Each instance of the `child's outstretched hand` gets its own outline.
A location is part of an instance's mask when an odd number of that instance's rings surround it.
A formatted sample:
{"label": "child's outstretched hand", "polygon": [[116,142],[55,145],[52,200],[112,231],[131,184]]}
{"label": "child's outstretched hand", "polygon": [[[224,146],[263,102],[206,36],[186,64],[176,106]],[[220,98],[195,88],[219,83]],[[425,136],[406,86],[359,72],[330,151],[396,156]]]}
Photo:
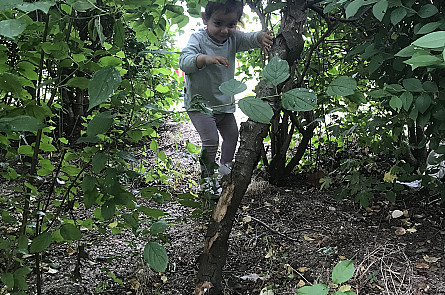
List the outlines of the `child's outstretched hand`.
{"label": "child's outstretched hand", "polygon": [[204,65],[213,64],[219,65],[223,65],[227,67],[229,66],[229,62],[228,62],[227,58],[221,56],[213,55],[200,55],[197,57],[196,64],[198,68],[202,68]]}
{"label": "child's outstretched hand", "polygon": [[269,30],[271,31],[261,32],[259,33],[257,39],[258,37],[258,41],[261,45],[263,49],[269,49],[273,44],[273,31]]}

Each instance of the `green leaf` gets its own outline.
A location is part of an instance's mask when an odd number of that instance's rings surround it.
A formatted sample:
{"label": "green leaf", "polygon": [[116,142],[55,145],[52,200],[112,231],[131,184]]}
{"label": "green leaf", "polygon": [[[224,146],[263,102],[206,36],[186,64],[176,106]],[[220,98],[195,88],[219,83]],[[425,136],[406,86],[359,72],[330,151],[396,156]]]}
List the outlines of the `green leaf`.
{"label": "green leaf", "polygon": [[392,97],[389,103],[390,107],[394,110],[398,111],[402,108],[403,104],[401,99],[397,96],[392,96]]}
{"label": "green leaf", "polygon": [[113,26],[113,42],[118,48],[122,48],[124,46],[125,42],[125,29],[123,23],[121,19],[116,19]]}
{"label": "green leaf", "polygon": [[337,264],[334,268],[332,274],[332,282],[335,284],[340,284],[345,282],[351,278],[353,276],[354,272],[354,266],[353,261],[349,260],[345,260],[338,263]]}
{"label": "green leaf", "polygon": [[407,13],[407,11],[405,7],[399,7],[395,9],[391,12],[390,20],[391,19],[391,24],[395,25],[401,21],[406,17]]}
{"label": "green leaf", "polygon": [[418,47],[432,49],[436,49],[445,47],[445,31],[436,31],[438,32],[433,32],[426,35],[418,39],[412,43],[414,45]]}
{"label": "green leaf", "polygon": [[231,80],[224,82],[219,86],[219,90],[224,94],[231,96],[233,96],[246,90],[247,89],[247,85],[234,79],[231,79]]}
{"label": "green leaf", "polygon": [[105,112],[99,113],[94,116],[94,117],[89,123],[87,128],[87,132],[86,132],[88,136],[92,137],[98,134],[104,134],[109,130],[112,125],[114,121],[114,115],[109,111]]}
{"label": "green leaf", "polygon": [[99,173],[105,168],[107,161],[107,155],[103,153],[97,153],[93,156],[92,161],[92,167],[94,172],[98,174]]}
{"label": "green leaf", "polygon": [[265,15],[266,14],[282,8],[286,7],[287,3],[281,2],[271,2],[273,3],[269,3],[264,10]]}
{"label": "green leaf", "polygon": [[157,272],[163,272],[166,270],[168,262],[168,258],[167,253],[164,247],[158,243],[156,242],[148,242],[145,247],[144,250],[144,258],[146,262],[151,268]]}
{"label": "green leaf", "polygon": [[52,236],[50,232],[46,232],[39,235],[33,239],[30,245],[30,253],[36,253],[44,251],[51,243],[52,239]]}
{"label": "green leaf", "polygon": [[281,83],[283,82],[290,76],[289,71],[289,66],[287,62],[287,61],[281,59],[277,56],[274,56],[264,68],[262,74],[263,78],[268,82],[276,86]]}
{"label": "green leaf", "polygon": [[400,98],[402,102],[403,107],[405,111],[408,111],[413,101],[413,96],[411,92],[405,92],[401,94]]}
{"label": "green leaf", "polygon": [[102,217],[106,220],[110,219],[114,216],[115,212],[115,204],[113,200],[107,200],[101,207],[101,213]]}
{"label": "green leaf", "polygon": [[158,84],[155,88],[156,91],[160,93],[165,93],[169,92],[170,88],[167,86],[161,85],[163,84]]}
{"label": "green leaf", "polygon": [[92,207],[96,202],[97,199],[99,195],[98,191],[95,188],[94,190],[84,191],[84,196],[83,200],[84,204],[87,209]]}
{"label": "green leaf", "polygon": [[340,76],[331,82],[327,89],[326,94],[330,96],[346,96],[354,94],[355,90],[357,87],[357,82],[352,77],[344,76]]}
{"label": "green leaf", "polygon": [[46,176],[52,173],[52,170],[53,172],[55,168],[52,164],[50,160],[46,159],[41,159],[40,158],[39,163],[41,167],[42,168],[38,169],[37,174],[40,176]]}
{"label": "green leaf", "polygon": [[20,19],[14,19],[4,20],[0,21],[0,36],[2,36],[13,39],[18,36],[25,30],[26,26],[26,21],[22,18],[18,18]]}
{"label": "green leaf", "polygon": [[388,1],[386,0],[379,0],[373,7],[373,13],[376,18],[380,21],[382,21],[384,16],[386,13],[388,6]]}
{"label": "green leaf", "polygon": [[16,8],[22,11],[27,12],[31,12],[36,10],[40,10],[47,14],[48,13],[50,8],[55,5],[55,2],[53,1],[36,1],[38,2],[29,3],[25,2],[16,6]]}
{"label": "green leaf", "polygon": [[163,210],[153,208],[149,208],[145,206],[141,206],[137,209],[140,211],[144,213],[147,217],[151,217],[152,218],[157,219],[164,216],[165,214]]}
{"label": "green leaf", "polygon": [[3,0],[1,1],[0,2],[0,10],[6,10],[11,9],[17,7],[19,4],[23,3],[23,0]]}
{"label": "green leaf", "polygon": [[137,219],[131,214],[122,214],[122,218],[123,218],[125,222],[133,228],[137,228],[139,227],[139,223]]}
{"label": "green leaf", "polygon": [[83,90],[88,88],[89,81],[87,78],[83,77],[75,77],[68,80],[68,81],[65,85],[65,86],[70,87],[75,87]]}
{"label": "green leaf", "polygon": [[431,4],[427,4],[423,6],[422,6],[418,12],[418,15],[422,18],[429,18],[438,13],[439,11],[437,7],[435,5]]}
{"label": "green leaf", "polygon": [[273,116],[273,111],[269,104],[260,99],[250,96],[239,100],[238,105],[242,112],[248,116],[251,119],[257,122],[268,124]]}
{"label": "green leaf", "polygon": [[282,94],[282,104],[285,109],[293,111],[308,111],[312,110],[316,107],[317,103],[317,98],[316,94],[312,91],[308,89],[302,88],[296,88]]}
{"label": "green leaf", "polygon": [[9,289],[13,289],[14,287],[14,278],[13,274],[8,272],[9,273],[4,272],[6,273],[2,273],[1,277],[1,281],[2,281],[4,285],[6,285]]}
{"label": "green leaf", "polygon": [[22,254],[28,254],[28,237],[25,235],[21,235],[17,240],[17,251]]}
{"label": "green leaf", "polygon": [[443,61],[437,57],[432,55],[420,54],[415,54],[413,57],[403,62],[410,65],[411,65],[413,70],[419,67],[424,67],[437,65]]}
{"label": "green leaf", "polygon": [[33,117],[24,115],[19,115],[19,116],[7,118],[0,118],[0,131],[6,132],[15,131],[36,131],[39,129],[46,127],[41,121]]}
{"label": "green leaf", "polygon": [[298,295],[324,295],[328,294],[329,288],[329,287],[323,284],[316,284],[312,286],[305,286],[297,290],[296,293]]}
{"label": "green leaf", "polygon": [[430,96],[426,93],[421,93],[417,98],[415,102],[416,109],[421,113],[423,114],[430,106],[432,102],[432,100]]}
{"label": "green leaf", "polygon": [[407,91],[414,92],[421,92],[424,90],[422,85],[421,81],[415,78],[407,78],[409,79],[404,79],[402,83],[404,87]]}
{"label": "green leaf", "polygon": [[154,236],[155,236],[166,231],[169,226],[169,225],[166,221],[162,220],[160,221],[158,221],[152,224],[150,228],[150,234]]}
{"label": "green leaf", "polygon": [[17,150],[18,154],[30,156],[33,156],[34,152],[32,147],[29,145],[21,145]]}
{"label": "green leaf", "polygon": [[94,2],[92,2],[88,0],[76,0],[75,2],[71,4],[72,8],[80,12],[86,12],[86,11],[95,7]]}
{"label": "green leaf", "polygon": [[78,228],[72,224],[65,224],[61,226],[60,231],[61,236],[66,240],[76,240],[81,239],[82,235],[82,234],[79,228]]}
{"label": "green leaf", "polygon": [[418,30],[416,34],[421,35],[430,33],[434,31],[442,25],[442,22],[431,22],[424,25]]}
{"label": "green leaf", "polygon": [[367,5],[372,4],[377,2],[379,0],[367,0],[369,1],[363,0],[353,0],[346,8],[346,18],[349,18],[355,16],[359,9],[364,6]]}
{"label": "green leaf", "polygon": [[119,87],[121,82],[121,76],[119,70],[111,66],[103,68],[95,73],[92,78],[89,82],[88,90],[89,96],[90,101],[88,110],[90,110],[94,107],[99,105],[109,99]]}

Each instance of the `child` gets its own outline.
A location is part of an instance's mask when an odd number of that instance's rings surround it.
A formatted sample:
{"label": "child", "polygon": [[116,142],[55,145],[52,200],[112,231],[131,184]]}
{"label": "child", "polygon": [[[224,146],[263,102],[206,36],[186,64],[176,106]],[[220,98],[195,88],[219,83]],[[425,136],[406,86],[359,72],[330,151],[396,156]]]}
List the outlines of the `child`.
{"label": "child", "polygon": [[[255,48],[267,48],[273,44],[272,32],[256,32],[244,33],[236,30],[237,25],[241,18],[243,11],[243,2],[234,0],[229,0],[225,3],[208,2],[202,15],[202,19],[207,28],[192,34],[179,59],[179,66],[185,73],[185,97],[184,104],[192,123],[198,132],[202,142],[202,156],[206,158],[201,163],[202,177],[208,177],[213,175],[213,165],[219,145],[219,132],[223,140],[221,147],[221,155],[219,172],[222,176],[230,173],[238,138],[238,128],[234,115],[235,109],[234,98],[224,94],[219,90],[219,86],[224,82],[234,78],[236,52],[244,51]],[[190,110],[192,98],[203,97],[206,106],[214,110],[212,115]]]}

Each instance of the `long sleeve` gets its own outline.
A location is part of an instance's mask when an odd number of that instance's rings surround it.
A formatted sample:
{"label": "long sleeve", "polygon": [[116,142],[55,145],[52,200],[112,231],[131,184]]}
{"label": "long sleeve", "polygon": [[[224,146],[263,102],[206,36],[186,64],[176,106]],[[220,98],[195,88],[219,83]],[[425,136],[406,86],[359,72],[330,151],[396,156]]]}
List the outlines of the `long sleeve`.
{"label": "long sleeve", "polygon": [[189,40],[187,45],[182,52],[182,53],[179,58],[179,66],[183,72],[184,71],[187,74],[193,73],[199,70],[196,65],[196,60],[198,56],[198,55],[202,54],[201,48],[199,40],[195,34],[192,34]]}

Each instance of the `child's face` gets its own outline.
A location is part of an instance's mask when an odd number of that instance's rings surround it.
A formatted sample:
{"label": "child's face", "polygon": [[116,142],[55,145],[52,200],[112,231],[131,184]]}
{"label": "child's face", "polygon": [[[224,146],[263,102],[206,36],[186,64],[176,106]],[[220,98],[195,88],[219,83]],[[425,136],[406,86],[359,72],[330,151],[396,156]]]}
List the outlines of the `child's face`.
{"label": "child's face", "polygon": [[234,34],[236,30],[236,26],[238,22],[238,15],[235,11],[227,14],[222,10],[218,10],[213,12],[210,18],[208,19],[205,18],[205,15],[203,15],[203,21],[206,26],[207,24],[207,32],[210,37],[215,41],[219,43],[224,43],[228,38]]}

